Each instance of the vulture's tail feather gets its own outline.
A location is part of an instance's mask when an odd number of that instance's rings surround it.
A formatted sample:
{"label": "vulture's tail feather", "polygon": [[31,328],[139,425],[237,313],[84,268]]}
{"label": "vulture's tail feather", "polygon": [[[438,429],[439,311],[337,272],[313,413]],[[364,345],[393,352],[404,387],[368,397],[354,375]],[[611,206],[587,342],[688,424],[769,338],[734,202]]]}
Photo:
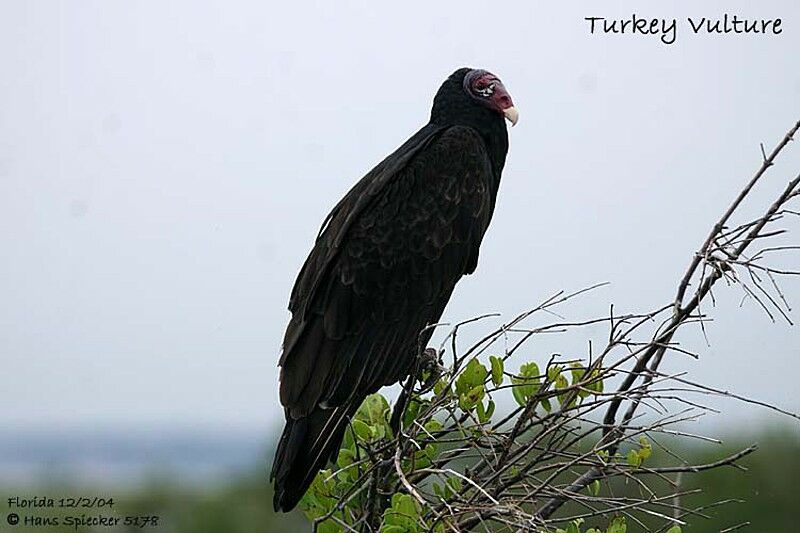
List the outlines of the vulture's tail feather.
{"label": "vulture's tail feather", "polygon": [[287,512],[294,508],[311,485],[318,471],[322,469],[328,461],[335,460],[349,421],[354,413],[350,402],[346,405],[328,409],[318,407],[306,416],[296,419],[289,417],[278,445],[271,472],[270,479],[275,480],[273,505],[275,510]]}

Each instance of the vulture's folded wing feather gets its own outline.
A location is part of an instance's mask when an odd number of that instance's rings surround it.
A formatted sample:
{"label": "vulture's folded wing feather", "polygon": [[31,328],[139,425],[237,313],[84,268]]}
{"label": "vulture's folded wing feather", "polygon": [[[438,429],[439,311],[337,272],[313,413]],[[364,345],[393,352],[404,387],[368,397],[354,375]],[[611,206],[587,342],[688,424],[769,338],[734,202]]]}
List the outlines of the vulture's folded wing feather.
{"label": "vulture's folded wing feather", "polygon": [[282,358],[281,401],[293,417],[305,416],[321,404],[330,407],[344,404],[352,395],[361,398],[383,385],[397,380],[413,358],[419,332],[427,325],[438,320],[458,279],[475,268],[480,243],[492,213],[495,182],[482,138],[471,128],[457,126],[429,133],[410,147],[411,153],[395,153],[359,182],[331,213],[296,283],[290,306],[293,315],[286,334]]}

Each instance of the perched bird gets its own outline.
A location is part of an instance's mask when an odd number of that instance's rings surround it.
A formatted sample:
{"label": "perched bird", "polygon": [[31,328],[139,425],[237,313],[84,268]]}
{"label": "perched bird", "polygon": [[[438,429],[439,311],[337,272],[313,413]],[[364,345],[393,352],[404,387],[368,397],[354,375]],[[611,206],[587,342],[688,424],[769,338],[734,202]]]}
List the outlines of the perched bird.
{"label": "perched bird", "polygon": [[438,322],[458,280],[476,269],[480,245],[491,219],[508,148],[505,118],[515,125],[519,116],[504,85],[496,76],[482,69],[461,68],[448,77],[435,95],[429,122],[355,184],[326,217],[315,243],[296,280],[288,305],[292,315],[286,330],[280,360],[280,399],[285,411],[286,424],[278,445],[270,478],[275,482],[274,503],[275,511],[289,511],[296,506],[321,468],[330,460],[335,460],[349,421],[366,396],[409,375],[420,346],[425,346],[433,331],[425,326]]}

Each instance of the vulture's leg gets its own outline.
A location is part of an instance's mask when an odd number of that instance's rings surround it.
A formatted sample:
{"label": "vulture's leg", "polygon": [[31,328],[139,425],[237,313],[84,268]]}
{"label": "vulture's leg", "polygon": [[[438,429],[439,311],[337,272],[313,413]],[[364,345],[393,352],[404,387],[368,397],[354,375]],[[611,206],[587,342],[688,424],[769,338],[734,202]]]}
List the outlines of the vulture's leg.
{"label": "vulture's leg", "polygon": [[420,392],[423,393],[431,389],[440,377],[444,370],[440,363],[439,353],[433,348],[426,348],[417,358],[407,378],[404,383],[395,405],[390,421],[390,428],[392,429],[393,435],[397,435],[400,429],[402,417],[408,404],[414,385],[418,379],[420,379],[425,371],[429,371],[429,375],[427,379],[423,384]]}

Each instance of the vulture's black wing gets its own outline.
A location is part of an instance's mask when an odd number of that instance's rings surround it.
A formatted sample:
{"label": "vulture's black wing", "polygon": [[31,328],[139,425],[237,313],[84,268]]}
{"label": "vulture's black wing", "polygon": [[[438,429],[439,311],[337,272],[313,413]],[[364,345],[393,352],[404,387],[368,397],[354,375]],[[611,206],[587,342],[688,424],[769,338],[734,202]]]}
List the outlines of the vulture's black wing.
{"label": "vulture's black wing", "polygon": [[419,342],[426,343],[432,331],[419,335],[427,325],[438,321],[457,281],[475,269],[480,244],[492,214],[498,184],[483,140],[474,129],[461,126],[443,127],[429,124],[358,182],[329,215],[293,289],[289,306],[292,316],[285,335],[282,358],[280,398],[286,410],[287,424],[279,444],[272,475],[276,480],[275,507],[284,510],[294,507],[317,473],[338,450],[347,422],[367,395],[406,376],[414,360]]}

